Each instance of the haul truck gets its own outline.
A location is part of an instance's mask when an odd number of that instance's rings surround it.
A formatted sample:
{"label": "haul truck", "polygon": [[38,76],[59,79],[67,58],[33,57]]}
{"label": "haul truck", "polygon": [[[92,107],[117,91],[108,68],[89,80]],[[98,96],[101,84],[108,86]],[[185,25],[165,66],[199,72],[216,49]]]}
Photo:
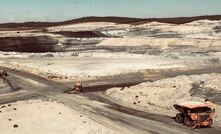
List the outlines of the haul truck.
{"label": "haul truck", "polygon": [[208,104],[201,102],[188,102],[180,104],[175,104],[174,107],[181,113],[177,113],[175,118],[176,122],[181,123],[183,123],[185,126],[194,128],[207,127],[211,126],[212,125],[215,114],[215,105],[213,104]]}

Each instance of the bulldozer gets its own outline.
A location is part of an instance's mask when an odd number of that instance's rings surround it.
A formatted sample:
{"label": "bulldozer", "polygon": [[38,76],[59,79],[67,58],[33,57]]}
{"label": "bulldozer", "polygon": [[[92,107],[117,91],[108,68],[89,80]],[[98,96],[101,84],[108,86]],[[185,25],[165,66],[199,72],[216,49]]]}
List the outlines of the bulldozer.
{"label": "bulldozer", "polygon": [[74,89],[75,91],[82,92],[82,83],[78,81],[74,84]]}
{"label": "bulldozer", "polygon": [[4,70],[0,70],[0,77],[3,81],[7,83],[8,85],[12,90],[13,91],[20,89],[21,87],[12,86],[14,85],[9,81],[11,80],[7,79],[7,76],[9,76],[7,72]]}
{"label": "bulldozer", "polygon": [[183,123],[185,126],[195,128],[205,127],[209,127],[213,124],[213,120],[215,116],[215,105],[211,103],[195,102],[185,102],[180,104],[176,104],[175,103],[174,108],[181,112],[176,114],[175,121],[179,123]]}
{"label": "bulldozer", "polygon": [[77,92],[82,92],[83,90],[82,83],[80,81],[76,81],[74,84],[74,87],[72,91],[69,91],[69,93],[73,94]]}

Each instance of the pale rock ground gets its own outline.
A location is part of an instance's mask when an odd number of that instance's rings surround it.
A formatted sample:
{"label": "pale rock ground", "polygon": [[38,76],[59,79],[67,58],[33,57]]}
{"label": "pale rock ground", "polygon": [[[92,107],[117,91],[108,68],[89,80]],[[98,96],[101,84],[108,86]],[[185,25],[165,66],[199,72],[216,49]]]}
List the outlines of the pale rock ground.
{"label": "pale rock ground", "polygon": [[117,27],[122,28],[126,28],[130,26],[126,24],[119,24],[107,22],[89,22],[87,23],[80,23],[71,25],[59,26],[52,27],[48,28],[48,31],[52,32],[61,31],[76,31],[74,32],[79,31],[94,31],[98,29],[105,28]]}
{"label": "pale rock ground", "polygon": [[163,49],[165,49],[169,47],[169,46],[178,45],[180,46],[189,44],[195,47],[204,48],[202,47],[216,46],[220,46],[221,42],[221,40],[217,40],[209,39],[211,40],[205,39],[192,39],[174,38],[159,38],[141,37],[125,37],[123,38],[109,38],[105,40],[98,44],[98,46],[145,46],[160,47]]}
{"label": "pale rock ground", "polygon": [[[216,32],[216,27],[220,28],[221,24],[221,21],[198,20],[190,23],[178,25],[172,24],[163,23],[155,22],[148,23],[136,26],[128,26],[127,30],[124,27],[124,31],[123,35],[122,32],[118,34],[114,33],[115,29],[111,30],[109,30],[105,33],[107,33],[114,36],[121,35],[123,36],[120,38],[108,38],[99,43],[98,46],[144,46],[146,45],[155,47],[157,46],[163,48],[161,49],[165,49],[172,45],[180,45],[178,46],[187,45],[191,45],[195,47],[201,47],[220,46],[221,42],[221,32]],[[124,34],[131,30],[129,29],[135,29],[133,28],[138,28],[142,30],[146,29],[146,30],[143,34],[139,35],[134,34],[130,36],[130,34]],[[167,35],[172,34],[172,37],[168,38],[165,37],[161,38],[157,37],[158,33],[160,35]],[[159,31],[152,35],[151,37],[149,32],[147,31]]]}
{"label": "pale rock ground", "polygon": [[[105,94],[115,100],[116,102],[125,104],[126,105],[130,105],[139,109],[151,111],[160,114],[162,114],[170,116],[175,116],[176,111],[173,107],[174,104],[180,103],[188,101],[200,101],[204,103],[205,99],[197,97],[194,97],[190,96],[190,89],[192,88],[192,84],[197,83],[201,81],[205,81],[205,87],[209,87],[221,92],[221,74],[203,74],[203,75],[181,76],[160,80],[153,82],[149,82],[143,83],[138,85],[123,89],[121,88],[114,88],[107,90]],[[217,121],[220,126],[221,124],[221,106],[217,104],[216,111],[217,115],[215,119],[216,123]]]}
{"label": "pale rock ground", "polygon": [[[208,46],[212,45],[213,46],[220,45],[221,33],[220,31],[221,21],[198,20],[200,21],[189,22],[191,23],[177,25],[164,23],[154,22],[138,25],[118,24],[114,23],[102,22],[94,22],[74,24],[66,25],[62,26],[50,27],[47,29],[49,32],[66,31],[70,31],[74,32],[81,31],[99,31],[104,34],[111,37],[119,37],[117,38],[101,38],[102,42],[98,45],[109,45],[114,46],[118,45],[127,46],[140,46],[145,45],[160,46],[179,45],[185,45],[188,43],[195,46],[199,46],[199,44],[203,46]],[[31,30],[27,30],[20,33],[13,31],[0,31],[0,37],[6,37],[31,36],[35,36],[46,35],[54,37],[58,39],[63,36],[46,33],[31,33]],[[162,35],[170,35],[171,33],[173,38],[162,37],[164,39],[158,38]],[[89,39],[85,38],[81,40],[97,40],[97,38],[93,38]],[[153,34],[148,32],[153,31]],[[141,34],[139,34],[140,29]],[[138,34],[136,32],[138,31]]]}
{"label": "pale rock ground", "polygon": [[1,66],[3,66],[30,72],[36,74],[46,77],[51,76],[57,76],[64,80],[72,80],[78,79],[82,80],[93,79],[102,76],[109,76],[134,72],[145,69],[158,69],[179,68],[186,67],[186,63],[184,63],[185,60],[181,61],[172,59],[165,60],[164,58],[156,56],[140,55],[135,55],[123,53],[121,54],[99,53],[92,53],[89,57],[84,55],[77,57],[65,56],[67,57],[58,56],[50,58],[45,57],[39,58],[41,57],[34,57],[28,58],[28,55],[23,55],[17,54],[10,56],[1,57],[0,62]]}
{"label": "pale rock ground", "polygon": [[[201,66],[213,64],[211,59],[215,59],[220,57],[220,54],[216,54],[209,56],[187,56],[183,57],[178,55],[178,58],[176,59],[168,57],[159,56],[141,55],[129,54],[123,53],[119,54],[101,53],[87,53],[91,56],[84,54],[78,57],[68,56],[59,56],[59,55],[50,58],[42,56],[33,56],[23,55],[17,54],[0,58],[0,62],[1,66],[3,66],[19,70],[26,71],[48,78],[51,76],[58,76],[54,80],[72,81],[77,79],[80,80],[86,80],[95,79],[99,77],[106,76],[111,76],[121,74],[131,73],[147,69],[164,69],[200,67]],[[66,55],[65,53],[62,55]]]}
{"label": "pale rock ground", "polygon": [[153,22],[137,26],[140,27],[146,27],[151,29],[156,29],[160,30],[160,33],[177,33],[178,35],[182,35],[183,38],[195,38],[202,39],[206,37],[208,39],[220,39],[220,35],[217,33],[215,33],[215,31],[214,27],[219,26],[221,25],[221,21],[200,20],[196,21],[184,24],[177,25],[175,24],[169,24],[165,23]]}
{"label": "pale rock ground", "polygon": [[[205,35],[202,37],[207,37],[210,39],[216,39],[220,38],[219,33],[215,33],[213,28],[221,25],[221,21],[200,20],[196,21],[184,24],[179,24],[181,25],[162,23],[156,22],[152,22],[138,25],[120,24],[105,22],[91,22],[87,23],[71,24],[69,25],[52,27],[48,28],[48,31],[52,32],[59,31],[95,31],[98,29],[103,29],[103,33],[105,34],[105,33],[109,35],[121,35],[126,33],[135,28],[139,28],[148,29],[149,31],[160,30],[160,33],[172,33],[172,32],[183,35],[184,38],[202,38],[201,36],[201,35]],[[135,35],[138,36],[140,35]]]}
{"label": "pale rock ground", "polygon": [[136,72],[141,70],[150,69],[161,69],[184,68],[195,67],[199,66],[207,65],[211,64],[211,59],[215,59],[221,57],[221,53],[215,53],[208,56],[181,56],[178,54],[173,54],[179,58],[170,58],[170,56],[156,56],[136,54],[120,53],[115,53],[103,52],[97,51],[99,52],[87,52],[79,54],[79,56],[75,57],[71,56],[72,53],[69,52],[36,54],[30,53],[22,53],[4,52],[0,52],[0,65],[3,66],[19,70],[26,71],[30,72],[34,74],[44,76],[42,77],[48,78],[51,76],[58,76],[54,80],[72,81],[77,79],[80,80],[86,80],[95,79],[102,76],[109,76],[128,73]]}
{"label": "pale rock ground", "polygon": [[[64,105],[56,102],[36,100],[31,100],[27,101],[22,101],[14,103],[1,105],[0,108],[0,118],[1,122],[0,129],[1,134],[31,134],[29,133],[36,134],[116,134],[116,132],[97,123]],[[17,127],[13,126],[17,124]]]}

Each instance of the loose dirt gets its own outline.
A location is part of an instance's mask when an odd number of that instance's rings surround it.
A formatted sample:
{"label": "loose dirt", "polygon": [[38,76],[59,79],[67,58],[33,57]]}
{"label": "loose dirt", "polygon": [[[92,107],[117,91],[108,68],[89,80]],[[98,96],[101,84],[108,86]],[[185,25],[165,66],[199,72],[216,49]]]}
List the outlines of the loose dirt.
{"label": "loose dirt", "polygon": [[1,110],[0,117],[1,123],[0,130],[2,134],[25,134],[30,133],[37,134],[41,133],[48,134],[59,134],[63,133],[68,134],[81,134],[79,133],[86,134],[115,134],[115,132],[93,121],[79,113],[62,104],[56,102],[36,100],[34,101],[23,101],[10,104],[0,105],[0,112]]}

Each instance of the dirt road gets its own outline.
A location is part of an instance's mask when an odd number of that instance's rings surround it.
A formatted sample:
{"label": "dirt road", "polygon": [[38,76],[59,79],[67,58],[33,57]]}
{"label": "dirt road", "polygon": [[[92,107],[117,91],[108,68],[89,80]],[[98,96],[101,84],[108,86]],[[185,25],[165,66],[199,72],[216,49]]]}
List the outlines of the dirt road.
{"label": "dirt road", "polygon": [[[0,68],[1,69],[5,69],[10,75],[9,79],[16,85],[21,87],[22,89],[11,94],[7,96],[0,96],[0,104],[12,102],[20,100],[41,98],[42,99],[51,99],[63,103],[85,115],[97,122],[110,128],[115,129],[122,133],[151,133],[155,134],[160,133],[168,134],[187,133],[191,133],[195,134],[199,133],[204,134],[211,133],[218,134],[221,132],[221,128],[216,127],[194,130],[187,128],[182,125],[176,123],[171,117],[149,113],[128,108],[114,103],[102,97],[102,92],[89,92],[71,95],[71,94],[62,93],[70,88],[69,84],[65,85],[44,79],[38,76],[29,73],[21,72],[4,68]],[[197,73],[210,73],[220,71],[219,67],[214,68],[213,67],[204,69],[197,70],[191,70]],[[131,82],[124,79],[125,83],[121,81],[116,82],[106,80],[106,83],[109,83],[109,86],[118,84],[119,87],[121,84],[130,83]],[[186,72],[175,73],[170,71],[170,73],[165,73],[160,78],[169,77],[173,77],[175,74],[179,75]],[[142,75],[142,79],[138,78],[136,82],[141,82],[148,79]],[[137,79],[132,77],[127,80]],[[135,82],[131,84],[136,84]]]}
{"label": "dirt road", "polygon": [[[143,82],[150,81],[150,82],[160,80],[162,79],[175,77],[181,75],[197,75],[204,74],[217,73],[221,73],[221,65],[214,65],[212,66],[204,66],[196,68],[189,68],[171,69],[167,69],[155,70],[151,69],[145,70],[135,73],[122,74],[109,77],[100,77],[99,79],[87,81],[83,81],[82,83],[84,88],[84,92],[104,91],[105,90],[109,88],[116,87],[126,87],[136,85]],[[73,83],[72,83],[67,84],[72,87]]]}

